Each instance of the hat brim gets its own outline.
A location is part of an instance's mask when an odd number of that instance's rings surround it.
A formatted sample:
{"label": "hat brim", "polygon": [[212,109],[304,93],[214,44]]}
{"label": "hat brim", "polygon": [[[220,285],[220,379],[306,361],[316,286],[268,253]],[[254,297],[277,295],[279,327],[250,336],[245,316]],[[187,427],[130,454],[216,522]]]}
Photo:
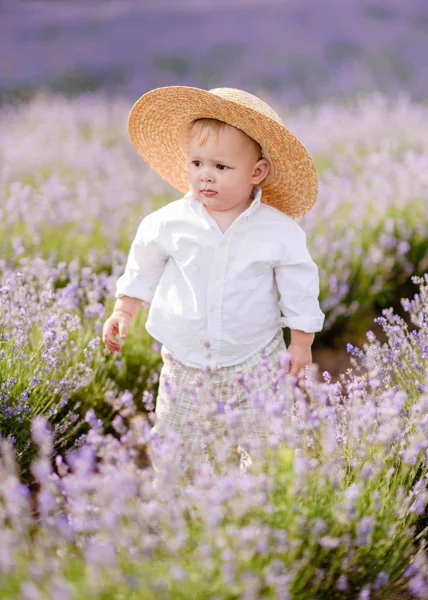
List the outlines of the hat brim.
{"label": "hat brim", "polygon": [[273,169],[273,174],[260,184],[263,193],[262,198],[264,202],[284,212],[293,218],[301,216],[310,210],[316,201],[318,190],[318,179],[315,166],[307,151],[297,138],[280,123],[257,110],[203,89],[184,86],[169,86],[151,90],[138,99],[130,111],[128,121],[128,129],[131,140],[138,152],[152,169],[174,187],[184,194],[188,191],[188,165],[186,156],[180,144],[180,134],[187,123],[200,118],[211,118],[223,121],[243,131],[258,142],[268,157]]}

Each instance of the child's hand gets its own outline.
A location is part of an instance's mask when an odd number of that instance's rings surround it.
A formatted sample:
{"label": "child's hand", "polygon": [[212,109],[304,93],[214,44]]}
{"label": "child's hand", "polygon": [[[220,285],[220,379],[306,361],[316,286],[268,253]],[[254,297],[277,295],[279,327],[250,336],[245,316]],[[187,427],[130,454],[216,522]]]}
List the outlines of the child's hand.
{"label": "child's hand", "polygon": [[121,350],[121,344],[115,340],[115,337],[118,333],[122,339],[126,338],[129,324],[132,318],[130,314],[122,311],[116,310],[112,314],[105,322],[103,328],[103,334],[102,339],[107,349],[113,352],[117,352]]}
{"label": "child's hand", "polygon": [[290,344],[287,349],[287,350],[291,356],[291,367],[288,375],[297,375],[305,366],[309,366],[312,362],[312,355],[310,346],[301,346]]}

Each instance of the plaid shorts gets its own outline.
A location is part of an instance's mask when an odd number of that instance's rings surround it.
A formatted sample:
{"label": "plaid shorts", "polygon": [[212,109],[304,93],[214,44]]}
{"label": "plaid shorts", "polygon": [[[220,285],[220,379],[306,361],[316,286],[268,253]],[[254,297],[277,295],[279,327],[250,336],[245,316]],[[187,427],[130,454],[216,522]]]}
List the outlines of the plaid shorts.
{"label": "plaid shorts", "polygon": [[[183,444],[183,453],[187,463],[194,464],[203,454],[206,459],[208,448],[227,431],[239,457],[240,465],[243,470],[252,461],[248,452],[258,448],[258,440],[266,439],[268,435],[263,405],[266,399],[274,397],[276,392],[274,375],[279,367],[279,352],[286,349],[282,328],[273,339],[259,351],[241,363],[213,370],[190,367],[182,364],[162,345],[161,354],[164,363],[160,372],[159,389],[156,402],[154,431],[162,438],[170,429],[179,434]],[[155,454],[150,455],[154,471],[159,470]]]}

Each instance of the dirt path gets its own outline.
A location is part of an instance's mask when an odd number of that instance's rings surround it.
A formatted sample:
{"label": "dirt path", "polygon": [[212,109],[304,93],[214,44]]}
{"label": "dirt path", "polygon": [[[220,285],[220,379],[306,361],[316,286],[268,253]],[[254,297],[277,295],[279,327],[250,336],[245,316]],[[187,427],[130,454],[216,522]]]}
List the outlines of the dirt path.
{"label": "dirt path", "polygon": [[336,381],[340,373],[345,373],[347,369],[351,367],[349,354],[347,353],[345,349],[323,348],[313,348],[313,362],[319,365],[320,378],[322,379],[322,373],[327,370],[333,378]]}

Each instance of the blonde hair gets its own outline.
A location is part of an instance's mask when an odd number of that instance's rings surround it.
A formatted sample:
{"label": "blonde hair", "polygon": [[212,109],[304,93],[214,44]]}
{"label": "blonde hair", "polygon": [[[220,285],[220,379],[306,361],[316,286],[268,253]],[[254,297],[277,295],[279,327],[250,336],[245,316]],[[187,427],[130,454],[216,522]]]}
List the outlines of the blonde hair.
{"label": "blonde hair", "polygon": [[[209,138],[213,133],[217,140],[220,132],[227,127],[233,127],[232,125],[220,120],[209,118],[201,118],[193,121],[184,128],[181,137],[180,136],[182,149],[186,149],[192,137],[195,135],[203,146]],[[263,157],[262,148],[258,142],[241,130],[240,131],[247,137],[249,142],[254,148],[260,159]]]}

